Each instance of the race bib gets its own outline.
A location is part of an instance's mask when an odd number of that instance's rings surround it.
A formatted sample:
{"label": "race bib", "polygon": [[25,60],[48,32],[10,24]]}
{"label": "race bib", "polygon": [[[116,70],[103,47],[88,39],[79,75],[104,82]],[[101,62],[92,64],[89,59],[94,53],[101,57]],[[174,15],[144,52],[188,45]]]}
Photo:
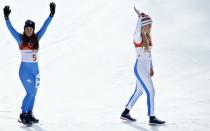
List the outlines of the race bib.
{"label": "race bib", "polygon": [[38,51],[36,50],[21,50],[21,57],[23,62],[38,62]]}

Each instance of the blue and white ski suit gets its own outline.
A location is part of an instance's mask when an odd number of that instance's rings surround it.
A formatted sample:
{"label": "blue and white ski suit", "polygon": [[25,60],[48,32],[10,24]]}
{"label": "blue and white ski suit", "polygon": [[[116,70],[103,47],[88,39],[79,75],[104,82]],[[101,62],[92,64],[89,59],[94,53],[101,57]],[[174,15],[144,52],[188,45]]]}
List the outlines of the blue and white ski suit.
{"label": "blue and white ski suit", "polygon": [[[38,50],[30,49],[30,47],[22,48],[22,38],[21,34],[16,31],[13,27],[9,19],[7,19],[6,22],[6,24],[13,37],[15,38],[17,42],[21,52],[21,56],[22,58],[19,70],[19,76],[22,83],[26,91],[26,95],[23,100],[21,110],[22,108],[22,112],[26,113],[27,112],[32,112],[34,106],[35,98],[39,84],[40,79],[38,63]],[[45,32],[53,17],[49,16],[42,27],[41,28],[36,34],[36,35],[39,41],[41,39]]]}
{"label": "blue and white ski suit", "polygon": [[138,99],[143,93],[143,91],[145,91],[147,96],[147,102],[148,112],[148,116],[154,116],[154,100],[155,92],[150,74],[150,69],[153,68],[152,65],[151,51],[149,50],[145,50],[145,47],[143,46],[143,42],[141,34],[141,17],[139,17],[138,20],[134,34],[134,39],[133,37],[135,48],[136,46],[136,61],[134,69],[134,72],[137,79],[136,84],[136,88],[133,94],[128,102],[126,106],[126,108],[130,110],[136,102]]}

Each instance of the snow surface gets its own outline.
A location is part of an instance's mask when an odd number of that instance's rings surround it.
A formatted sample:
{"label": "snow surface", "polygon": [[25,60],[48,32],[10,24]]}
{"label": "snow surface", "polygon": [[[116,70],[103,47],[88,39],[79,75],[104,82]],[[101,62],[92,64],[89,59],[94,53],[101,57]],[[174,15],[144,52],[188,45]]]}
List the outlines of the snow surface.
{"label": "snow surface", "polygon": [[[56,13],[54,18],[41,42],[41,47],[39,55],[39,61],[41,76],[41,84],[38,91],[34,112],[35,116],[40,119],[40,123],[36,124],[31,127],[25,127],[17,122],[20,111],[20,107],[25,93],[18,76],[18,72],[20,61],[20,54],[16,42],[12,37],[6,27],[2,12],[0,24],[0,131],[93,131],[200,131],[205,131],[210,130],[210,35],[209,27],[210,21],[210,0],[176,0],[174,1],[162,0],[54,0],[57,5]],[[135,105],[131,113],[139,121],[135,123],[124,122],[118,118],[123,110],[125,105],[132,94],[135,86],[135,77],[133,72],[133,68],[135,60],[135,51],[132,41],[132,36],[136,23],[137,17],[133,10],[134,4],[139,10],[150,14],[154,22],[152,32],[154,45],[153,50],[153,62],[155,71],[154,82],[156,93],[155,108],[157,117],[167,121],[166,126],[158,126],[152,127],[148,126],[148,122],[146,102],[146,95],[144,94]],[[49,14],[49,6],[50,0],[1,0],[0,5],[1,10],[6,5],[10,5],[12,10],[10,17],[12,23],[19,32],[23,32],[23,24],[26,19],[33,19],[36,23],[37,31]]]}

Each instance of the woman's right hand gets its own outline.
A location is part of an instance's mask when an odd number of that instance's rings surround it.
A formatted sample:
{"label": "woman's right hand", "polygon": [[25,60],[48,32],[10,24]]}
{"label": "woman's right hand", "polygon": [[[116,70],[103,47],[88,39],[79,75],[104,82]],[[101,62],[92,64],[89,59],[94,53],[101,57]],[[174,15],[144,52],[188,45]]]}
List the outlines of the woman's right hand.
{"label": "woman's right hand", "polygon": [[141,14],[139,10],[135,8],[135,7],[134,5],[134,9],[138,16],[141,17],[146,15],[146,14],[142,12]]}
{"label": "woman's right hand", "polygon": [[140,14],[139,10],[136,9],[134,5],[134,9],[138,16],[140,17],[141,16],[141,12]]}
{"label": "woman's right hand", "polygon": [[11,12],[11,10],[9,6],[5,6],[3,10],[4,12],[4,14],[5,20],[9,19],[9,16]]}

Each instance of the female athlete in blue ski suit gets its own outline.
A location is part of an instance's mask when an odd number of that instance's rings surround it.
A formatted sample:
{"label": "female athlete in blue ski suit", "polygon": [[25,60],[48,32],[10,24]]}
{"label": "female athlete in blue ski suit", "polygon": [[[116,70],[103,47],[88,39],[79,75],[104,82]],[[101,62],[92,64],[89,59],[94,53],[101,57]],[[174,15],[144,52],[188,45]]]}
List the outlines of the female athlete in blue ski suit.
{"label": "female athlete in blue ski suit", "polygon": [[[5,18],[7,27],[12,35],[16,40],[18,44],[21,54],[22,60],[20,65],[19,74],[20,79],[26,91],[26,95],[23,100],[21,110],[22,108],[22,112],[20,115],[20,121],[25,124],[30,124],[38,122],[38,121],[39,120],[34,118],[32,113],[34,105],[36,95],[39,84],[40,79],[38,63],[38,51],[39,43],[38,43],[44,34],[54,15],[55,11],[55,4],[51,2],[50,7],[51,11],[50,15],[44,23],[40,30],[36,33],[34,33],[35,27],[35,23],[30,20],[25,21],[24,32],[23,34],[18,33],[13,27],[9,19],[9,15],[11,11],[9,7],[10,6],[5,6],[4,11]],[[27,36],[27,29],[32,31],[30,32],[32,32],[37,43],[36,48],[34,42],[32,39],[32,35]],[[24,41],[24,34],[26,34],[25,36],[26,41]]]}
{"label": "female athlete in blue ski suit", "polygon": [[[39,72],[38,64],[38,60],[37,56],[38,50],[28,49],[26,51],[26,48],[21,48],[22,41],[21,34],[16,31],[13,27],[9,19],[7,19],[6,22],[6,24],[9,30],[13,36],[16,40],[21,51],[22,59],[22,60],[19,71],[19,76],[22,83],[27,93],[23,101],[22,107],[22,111],[25,112],[32,111],[33,109],[35,98],[40,79]],[[46,30],[52,19],[52,18],[53,17],[49,16],[40,30],[36,34],[36,35],[39,41],[44,34]]]}

